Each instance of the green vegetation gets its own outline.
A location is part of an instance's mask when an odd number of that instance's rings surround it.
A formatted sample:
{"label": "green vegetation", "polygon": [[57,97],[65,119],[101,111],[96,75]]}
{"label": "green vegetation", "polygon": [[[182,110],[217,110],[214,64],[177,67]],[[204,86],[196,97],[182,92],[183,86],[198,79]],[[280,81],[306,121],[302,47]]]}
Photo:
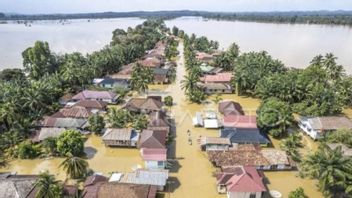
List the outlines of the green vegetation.
{"label": "green vegetation", "polygon": [[308,176],[315,179],[319,179],[319,187],[326,197],[348,197],[352,195],[352,157],[344,157],[340,146],[335,149],[331,149],[324,145],[315,152],[316,153],[310,154],[306,157],[301,164],[301,172],[302,176]]}
{"label": "green vegetation", "polygon": [[142,92],[146,92],[148,89],[148,84],[150,84],[153,80],[153,72],[150,68],[146,67],[143,67],[141,64],[137,63],[138,64],[134,64],[132,71],[131,80],[131,88],[141,93]]}
{"label": "green vegetation", "polygon": [[90,131],[95,132],[97,134],[101,134],[102,131],[105,127],[104,117],[98,114],[92,114],[94,115],[90,116],[88,120],[89,124]]}
{"label": "green vegetation", "polygon": [[257,112],[258,116],[257,121],[258,125],[263,131],[267,132],[273,136],[274,137],[281,137],[285,135],[286,133],[287,128],[291,126],[293,123],[294,119],[291,108],[290,107],[288,103],[279,100],[275,98],[270,98],[268,99],[263,101],[259,108]]}
{"label": "green vegetation", "polygon": [[166,47],[165,50],[165,56],[167,59],[167,60],[171,61],[179,54],[177,49],[178,43],[178,41],[173,38],[169,38],[167,41]]}
{"label": "green vegetation", "polygon": [[238,94],[241,95],[249,94],[250,95],[254,94],[254,91],[257,84],[259,84],[258,81],[263,78],[272,74],[285,72],[284,64],[278,60],[275,60],[269,55],[264,51],[261,52],[253,52],[245,53],[239,56],[236,61],[236,66],[234,70],[234,77],[235,75],[234,81],[237,86]]}
{"label": "green vegetation", "polygon": [[308,196],[304,193],[304,189],[300,187],[295,190],[290,192],[288,198],[308,198]]}
{"label": "green vegetation", "polygon": [[59,136],[57,140],[57,149],[58,153],[62,156],[67,156],[71,155],[76,156],[80,156],[84,154],[84,141],[83,141],[81,133],[75,130],[67,130]]}
{"label": "green vegetation", "polygon": [[331,133],[327,133],[329,134],[322,140],[324,143],[341,143],[346,145],[347,147],[352,148],[352,138],[351,133],[352,135],[352,130],[350,129],[342,129],[335,131]]}
{"label": "green vegetation", "polygon": [[173,104],[173,100],[172,96],[166,96],[164,99],[164,104],[169,107],[171,107]]}
{"label": "green vegetation", "polygon": [[298,132],[297,132],[289,134],[289,135],[286,139],[282,140],[281,145],[280,144],[281,149],[285,151],[293,160],[299,162],[301,159],[300,153],[299,153],[298,149],[303,146],[301,140],[302,140],[302,136],[299,135]]}
{"label": "green vegetation", "polygon": [[61,167],[65,170],[67,175],[71,178],[74,179],[81,179],[87,176],[88,170],[88,161],[87,163],[84,159],[70,155],[60,164],[60,168]]}
{"label": "green vegetation", "polygon": [[122,109],[116,110],[118,109],[113,108],[109,110],[108,115],[108,121],[110,125],[110,127],[115,128],[126,128],[129,122],[131,121],[132,117],[129,111]]}
{"label": "green vegetation", "polygon": [[[133,62],[137,59],[144,55],[145,51],[151,49],[160,39],[164,39],[164,35],[166,30],[165,24],[159,20],[148,20],[142,24],[127,30],[114,30],[111,44],[100,50],[87,55],[83,55],[79,53],[74,53],[59,55],[52,52],[49,47],[48,43],[40,41],[36,42],[33,46],[28,48],[22,53],[23,57],[23,66],[30,76],[25,79],[22,71],[14,69],[0,72],[0,138],[0,149],[11,152],[10,156],[15,156],[15,146],[27,138],[31,135],[31,130],[35,127],[35,123],[45,115],[50,115],[57,111],[60,106],[58,103],[60,97],[67,93],[74,93],[83,89],[91,85],[93,78],[104,76],[111,73],[119,71],[123,65]],[[65,155],[64,151],[60,150],[58,155]],[[48,148],[50,155],[52,149]],[[144,91],[145,87],[141,90]]]}
{"label": "green vegetation", "polygon": [[[343,67],[336,64],[336,58],[331,54],[326,54],[326,57],[318,56],[313,59],[310,66],[305,69],[294,69],[279,73],[265,76],[258,81],[255,87],[255,95],[263,99],[271,97],[275,97],[292,105],[293,107],[293,111],[302,115],[311,116],[318,116],[333,115],[341,113],[343,105],[350,106],[350,89],[351,77],[345,77]],[[242,75],[241,70],[237,75]]]}
{"label": "green vegetation", "polygon": [[24,141],[18,145],[17,152],[17,157],[21,159],[32,159],[38,157],[40,153],[40,148],[36,145],[33,144],[29,141]]}
{"label": "green vegetation", "polygon": [[36,182],[35,185],[37,191],[35,195],[36,198],[57,198],[62,197],[63,190],[63,186],[56,180],[54,176],[49,174],[47,171],[40,174],[39,173],[39,177]]}
{"label": "green vegetation", "polygon": [[225,52],[221,52],[219,56],[216,57],[214,61],[216,66],[218,66],[226,71],[233,71],[234,67],[235,69],[236,60],[238,57],[240,52],[239,47],[236,43],[233,43]]}
{"label": "green vegetation", "polygon": [[140,114],[133,117],[132,127],[137,130],[139,130],[146,129],[149,122],[149,120],[146,114]]}
{"label": "green vegetation", "polygon": [[58,155],[57,146],[57,138],[51,137],[44,139],[43,142],[41,144],[43,151],[46,155],[50,156],[54,156]]}

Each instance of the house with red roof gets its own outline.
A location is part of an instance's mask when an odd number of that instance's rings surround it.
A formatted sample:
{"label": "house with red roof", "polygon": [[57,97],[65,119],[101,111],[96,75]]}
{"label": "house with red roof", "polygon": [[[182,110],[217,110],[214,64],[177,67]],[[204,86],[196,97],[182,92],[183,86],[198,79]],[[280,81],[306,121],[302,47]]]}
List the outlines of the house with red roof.
{"label": "house with red roof", "polygon": [[167,157],[167,149],[159,148],[142,148],[140,152],[141,152],[141,155],[145,163],[145,168],[148,169],[165,169],[166,165]]}
{"label": "house with red roof", "polygon": [[257,198],[261,198],[263,194],[266,190],[265,186],[263,182],[263,178],[258,172],[255,167],[233,166],[235,167],[226,167],[222,168],[222,172],[217,175],[217,189],[219,193],[226,193],[228,198],[251,198],[249,197]]}
{"label": "house with red roof", "polygon": [[223,117],[223,127],[230,128],[239,128],[252,129],[256,129],[257,127],[257,125],[256,116],[248,115],[238,115],[228,114]]}

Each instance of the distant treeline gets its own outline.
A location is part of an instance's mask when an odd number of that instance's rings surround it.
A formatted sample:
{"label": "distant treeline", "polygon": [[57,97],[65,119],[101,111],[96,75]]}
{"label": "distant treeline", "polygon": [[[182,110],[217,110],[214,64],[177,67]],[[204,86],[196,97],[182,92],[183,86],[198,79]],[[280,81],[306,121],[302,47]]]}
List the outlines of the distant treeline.
{"label": "distant treeline", "polygon": [[197,11],[181,10],[179,11],[160,11],[148,12],[144,11],[126,12],[113,12],[91,13],[67,14],[37,14],[33,15],[15,14],[6,14],[0,13],[0,20],[54,20],[77,19],[89,19],[112,18],[136,17],[145,18],[154,18],[171,19],[186,16],[194,16],[207,18],[211,19],[222,20],[254,21],[257,22],[284,23],[297,23],[320,24],[348,25],[352,25],[352,11],[303,11],[281,12],[215,12]]}

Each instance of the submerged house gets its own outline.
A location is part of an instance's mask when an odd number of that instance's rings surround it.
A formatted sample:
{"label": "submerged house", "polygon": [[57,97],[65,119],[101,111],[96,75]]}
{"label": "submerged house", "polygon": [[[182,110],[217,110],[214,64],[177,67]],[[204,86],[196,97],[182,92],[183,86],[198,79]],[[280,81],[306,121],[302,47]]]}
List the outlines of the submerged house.
{"label": "submerged house", "polygon": [[166,168],[167,160],[167,149],[159,148],[154,149],[146,148],[142,148],[141,151],[141,155],[145,163],[145,168],[148,169],[164,169]]}
{"label": "submerged house", "polygon": [[226,193],[228,198],[261,198],[263,194],[266,190],[265,186],[263,182],[263,177],[254,167],[240,166],[234,166],[230,167],[224,167],[221,172],[216,175],[217,181],[217,189],[219,193],[224,194]]}
{"label": "submerged house", "polygon": [[56,128],[75,129],[81,131],[81,132],[85,130],[89,125],[87,119],[77,118],[60,118],[50,117],[46,117],[40,124],[41,127],[52,128]]}
{"label": "submerged house", "polygon": [[232,94],[234,91],[231,85],[227,83],[198,83],[198,86],[205,92],[203,93],[210,94]]}
{"label": "submerged house", "polygon": [[154,68],[159,68],[161,67],[163,63],[162,60],[161,60],[158,58],[154,56],[150,56],[152,57],[148,57],[143,60],[138,61],[138,63],[145,67]]}
{"label": "submerged house", "polygon": [[212,150],[219,151],[227,151],[231,145],[231,143],[230,139],[226,138],[212,137],[201,137],[200,140],[201,150],[206,151],[214,151]]}
{"label": "submerged house", "polygon": [[[106,182],[101,185],[98,189],[96,198],[147,198],[155,198],[157,193],[157,188],[154,186],[150,185],[132,184],[128,184],[113,182]],[[95,198],[96,197],[89,197],[91,198]]]}
{"label": "submerged house", "polygon": [[244,145],[235,145],[234,148],[228,151],[208,151],[208,157],[211,162],[217,167],[238,166],[250,166],[255,167],[259,170],[288,170],[293,169],[294,165],[288,157],[284,151],[273,149],[262,149],[258,146],[250,144]]}
{"label": "submerged house", "polygon": [[36,135],[32,140],[34,142],[40,142],[48,138],[55,138],[60,136],[66,129],[64,128],[44,128],[44,127],[39,130]]}
{"label": "submerged house", "polygon": [[220,102],[218,106],[218,111],[222,114],[226,116],[227,115],[244,115],[244,112],[241,105],[239,103],[231,101],[222,101],[224,102]]}
{"label": "submerged house", "polygon": [[249,129],[256,129],[257,127],[257,125],[256,116],[238,115],[228,114],[223,117],[223,126],[226,128]]}
{"label": "submerged house", "polygon": [[266,135],[260,132],[261,131],[257,128],[225,128],[220,130],[220,137],[224,138],[228,138],[231,142],[233,144],[255,144],[266,145],[270,144],[270,142]]}
{"label": "submerged house", "polygon": [[141,137],[138,144],[138,148],[143,149],[143,148],[156,149],[163,149],[166,147],[166,143],[167,133],[164,131],[163,131],[144,130],[141,133]]}
{"label": "submerged house", "polygon": [[84,100],[90,100],[103,101],[109,103],[115,104],[117,101],[119,97],[118,95],[112,92],[106,91],[99,91],[85,90],[75,95],[72,99],[77,101]]}
{"label": "submerged house", "polygon": [[119,181],[121,183],[135,184],[146,185],[151,185],[157,187],[158,192],[159,191],[163,191],[165,188],[169,175],[169,171],[167,170],[149,170],[139,169],[131,173],[129,173],[123,174]]}
{"label": "submerged house", "polygon": [[335,131],[339,129],[352,129],[352,121],[349,119],[345,117],[333,116],[328,116],[324,117],[314,117],[310,118],[306,117],[300,117],[299,120],[299,127],[308,135],[315,140],[324,137],[326,133]]}
{"label": "submerged house", "polygon": [[228,72],[224,72],[222,73],[218,73],[214,75],[205,75],[204,77],[200,78],[201,82],[206,83],[230,83],[233,78],[233,74]]}
{"label": "submerged house", "polygon": [[80,100],[71,107],[83,107],[90,111],[90,112],[95,113],[102,111],[106,111],[107,103],[102,101],[90,100]]}
{"label": "submerged house", "polygon": [[136,147],[139,137],[139,133],[137,133],[134,129],[126,128],[119,129],[113,128],[107,128],[102,138],[102,139],[105,145],[108,146],[128,147]]}
{"label": "submerged house", "polygon": [[108,182],[108,178],[104,176],[96,174],[95,174],[86,178],[86,179],[83,186],[84,188],[81,196],[83,197],[81,198],[98,198],[99,187]]}
{"label": "submerged house", "polygon": [[35,187],[36,181],[39,177],[36,175],[17,175],[9,173],[3,173],[1,174],[0,175],[0,197],[7,198],[20,198],[35,197],[36,191]]}
{"label": "submerged house", "polygon": [[88,109],[84,107],[78,106],[74,106],[70,107],[66,107],[61,109],[50,117],[59,118],[81,118],[86,119],[92,115],[93,113]]}
{"label": "submerged house", "polygon": [[104,79],[100,79],[102,80],[98,82],[97,85],[103,88],[111,89],[114,88],[119,88],[126,89],[126,90],[130,88],[130,84],[128,79],[105,78]]}
{"label": "submerged house", "polygon": [[169,122],[165,113],[161,111],[154,111],[149,114],[149,118],[150,122],[148,124],[147,128],[148,130],[159,131],[164,131],[167,133],[167,137],[168,135],[170,130],[170,126]]}
{"label": "submerged house", "polygon": [[122,107],[130,111],[135,112],[140,112],[149,113],[158,111],[162,110],[163,104],[160,97],[148,96],[150,97],[144,98],[132,98]]}
{"label": "submerged house", "polygon": [[213,61],[214,57],[213,55],[203,52],[197,52],[196,55],[196,59],[201,62],[205,63],[209,63]]}
{"label": "submerged house", "polygon": [[169,83],[169,71],[168,69],[160,68],[153,68],[153,83],[158,84],[165,84]]}

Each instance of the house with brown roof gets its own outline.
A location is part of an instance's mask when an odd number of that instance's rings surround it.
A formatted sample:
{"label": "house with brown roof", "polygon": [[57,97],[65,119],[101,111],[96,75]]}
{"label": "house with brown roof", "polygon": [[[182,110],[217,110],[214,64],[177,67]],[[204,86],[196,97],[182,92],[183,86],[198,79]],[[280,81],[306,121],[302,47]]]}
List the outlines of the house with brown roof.
{"label": "house with brown roof", "polygon": [[256,198],[261,198],[263,194],[266,190],[265,186],[263,182],[263,176],[259,174],[257,170],[253,167],[235,166],[223,168],[220,173],[216,174],[217,180],[217,189],[219,193],[226,193],[228,198],[247,198],[251,197]]}
{"label": "house with brown roof", "polygon": [[168,136],[170,129],[170,125],[166,115],[163,111],[154,111],[149,114],[149,123],[147,127],[148,130],[163,131],[165,131],[167,135]]}
{"label": "house with brown roof", "polygon": [[115,104],[117,101],[119,97],[118,95],[112,92],[106,91],[99,91],[89,90],[85,90],[75,95],[72,99],[76,101],[85,100],[90,100],[103,101],[109,103]]}
{"label": "house with brown roof", "polygon": [[157,189],[156,187],[151,185],[133,184],[129,184],[114,182],[106,182],[108,183],[104,183],[99,187],[97,195],[98,194],[97,198],[154,198],[156,197]]}
{"label": "house with brown roof", "polygon": [[60,136],[60,135],[66,131],[66,129],[64,128],[58,128],[52,127],[54,128],[50,128],[42,127],[32,139],[33,142],[40,142],[48,138],[56,138]]}
{"label": "house with brown roof", "polygon": [[50,117],[59,118],[86,118],[90,117],[93,113],[89,110],[84,107],[78,106],[74,106],[70,107],[66,107],[61,109]]}
{"label": "house with brown roof", "polygon": [[214,57],[213,55],[203,52],[196,52],[196,59],[201,62],[204,63],[209,63],[213,61]]}
{"label": "house with brown roof", "polygon": [[231,145],[231,143],[229,139],[228,138],[210,137],[201,137],[200,140],[201,150],[206,151],[213,151],[211,150],[220,151],[227,151]]}
{"label": "house with brown roof", "polygon": [[139,60],[138,63],[145,67],[154,68],[159,68],[161,67],[163,63],[161,62],[163,61],[154,56],[150,56],[152,57],[148,57],[143,60]]}
{"label": "house with brown roof", "polygon": [[87,177],[84,183],[84,188],[82,194],[82,198],[98,198],[98,194],[100,186],[108,182],[108,178],[101,175],[95,174],[94,175]]}
{"label": "house with brown roof", "polygon": [[161,100],[161,96],[160,98],[152,97],[154,96],[150,96],[146,98],[132,98],[122,107],[130,111],[141,113],[139,112],[149,113],[157,111],[160,111],[162,108],[163,104]]}
{"label": "house with brown roof", "polygon": [[229,72],[225,72],[221,73],[218,73],[214,75],[205,75],[205,76],[200,78],[200,81],[204,83],[230,83],[233,78],[233,74]]}
{"label": "house with brown roof", "polygon": [[227,115],[244,115],[244,112],[241,105],[239,103],[232,101],[223,101],[219,103],[218,107],[218,111],[222,114],[226,116]]}
{"label": "house with brown roof", "polygon": [[217,167],[236,166],[251,166],[255,167],[259,170],[289,170],[293,168],[294,164],[292,164],[290,160],[284,151],[273,149],[262,149],[257,145],[246,144],[248,145],[235,145],[234,148],[227,151],[208,151],[208,157],[211,162]]}
{"label": "house with brown roof", "polygon": [[167,135],[165,131],[158,131],[148,130],[144,130],[141,132],[141,136],[138,144],[138,148],[143,149],[141,148],[158,149],[164,149],[166,145],[166,139]]}
{"label": "house with brown roof", "polygon": [[136,147],[139,137],[139,133],[137,133],[134,129],[126,128],[119,129],[115,128],[107,128],[102,138],[103,141],[106,146],[110,146],[129,147]]}
{"label": "house with brown roof", "polygon": [[92,112],[106,111],[107,103],[102,101],[90,100],[80,100],[71,107],[83,107],[87,109]]}
{"label": "house with brown roof", "polygon": [[131,79],[131,75],[133,70],[133,67],[135,63],[130,63],[130,64],[122,66],[120,71],[119,72],[108,76],[109,77],[113,79],[125,80],[129,80]]}
{"label": "house with brown roof", "polygon": [[327,116],[323,117],[300,117],[298,121],[298,126],[308,135],[315,140],[323,138],[327,133],[335,131],[341,129],[352,129],[352,121],[346,117],[340,116]]}
{"label": "house with brown roof", "polygon": [[148,169],[154,170],[155,169],[164,169],[166,168],[167,160],[167,149],[161,148],[143,148],[140,150],[143,161],[144,159],[145,164],[145,168]]}

